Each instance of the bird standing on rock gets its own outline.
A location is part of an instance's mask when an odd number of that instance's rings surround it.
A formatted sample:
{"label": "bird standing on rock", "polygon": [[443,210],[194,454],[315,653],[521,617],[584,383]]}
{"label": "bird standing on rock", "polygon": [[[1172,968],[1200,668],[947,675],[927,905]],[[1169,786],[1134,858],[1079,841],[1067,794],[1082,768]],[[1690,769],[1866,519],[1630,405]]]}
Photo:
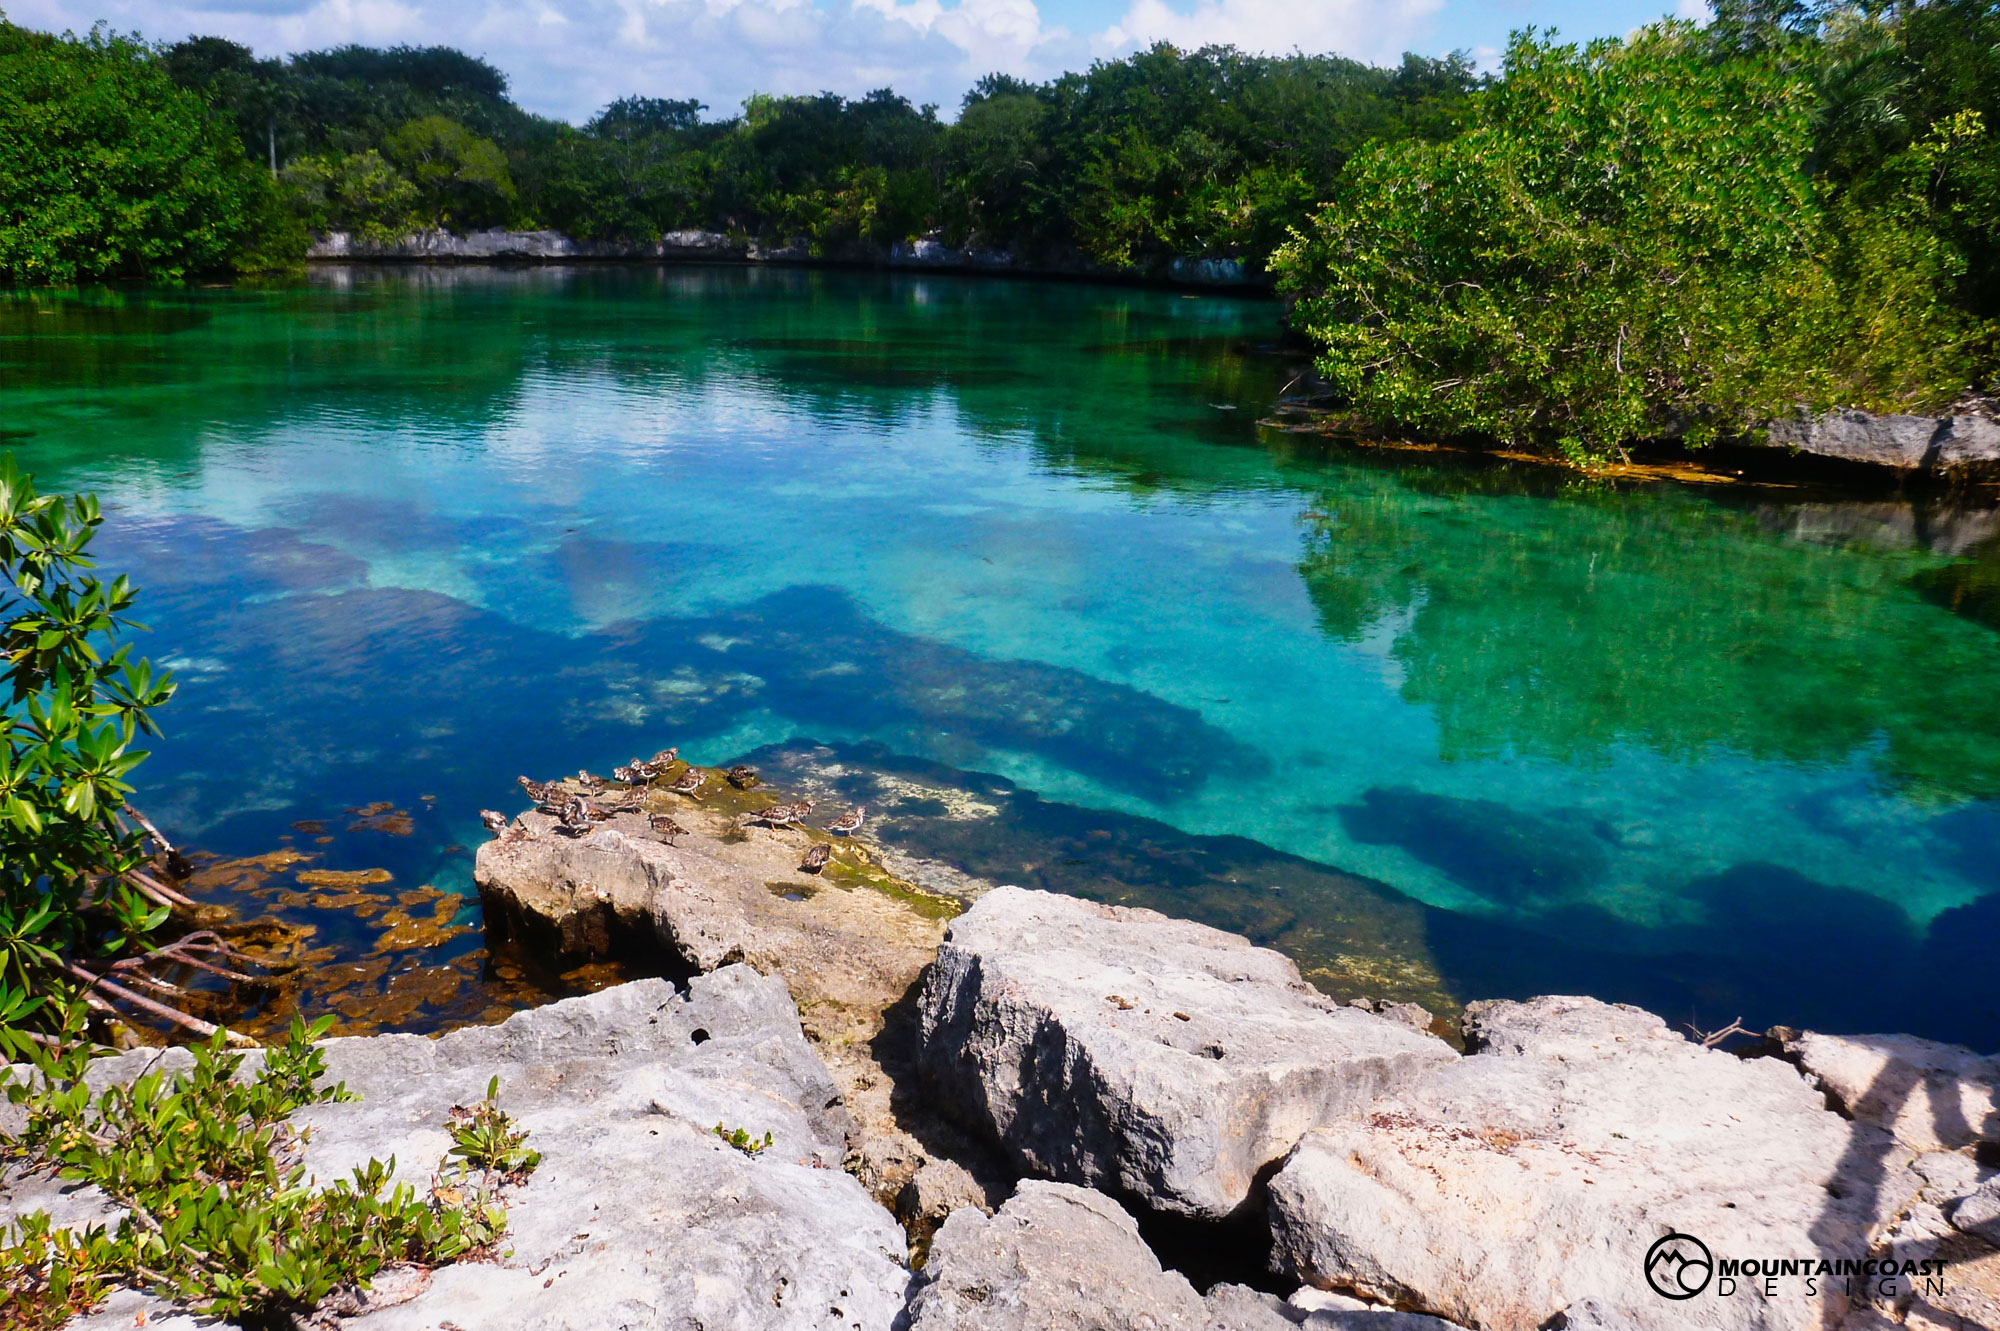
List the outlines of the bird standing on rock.
{"label": "bird standing on rock", "polygon": [[754,821],[762,821],[774,827],[779,827],[801,823],[810,813],[814,803],[810,800],[804,800],[794,803],[778,804],[761,811],[755,816]]}
{"label": "bird standing on rock", "polygon": [[595,792],[602,789],[605,784],[604,779],[584,769],[579,769],[576,779],[587,791]]}
{"label": "bird standing on rock", "polygon": [[642,771],[644,765],[639,763],[614,767],[612,776],[615,780],[628,786],[637,784],[646,778],[647,774]]}
{"label": "bird standing on rock", "polygon": [[648,765],[652,767],[655,775],[663,772],[678,760],[678,748],[675,746],[659,751],[648,761]]}
{"label": "bird standing on rock", "polygon": [[563,829],[573,835],[582,835],[590,831],[593,824],[592,807],[581,797],[574,797],[565,804],[558,815],[559,823]]}
{"label": "bird standing on rock", "polygon": [[649,823],[653,833],[668,844],[673,844],[674,838],[687,834],[687,830],[669,816],[660,814],[649,815]]}
{"label": "bird standing on rock", "polygon": [[746,765],[739,764],[727,769],[726,778],[731,785],[738,789],[750,789],[760,782],[755,770]]}
{"label": "bird standing on rock", "polygon": [[826,831],[837,835],[850,836],[859,830],[865,822],[866,806],[858,806],[854,809],[826,823]]}
{"label": "bird standing on rock", "polygon": [[823,842],[814,844],[807,849],[800,865],[802,872],[818,873],[829,863],[831,856],[830,846]]}
{"label": "bird standing on rock", "polygon": [[551,797],[553,789],[551,785],[533,781],[523,774],[517,778],[518,783],[531,800],[539,805]]}
{"label": "bird standing on rock", "polygon": [[511,820],[504,814],[491,810],[479,810],[479,818],[488,831],[497,836],[505,836],[510,830]]}
{"label": "bird standing on rock", "polygon": [[669,792],[695,798],[701,798],[698,793],[706,781],[706,775],[698,768],[690,766],[682,775],[666,787]]}

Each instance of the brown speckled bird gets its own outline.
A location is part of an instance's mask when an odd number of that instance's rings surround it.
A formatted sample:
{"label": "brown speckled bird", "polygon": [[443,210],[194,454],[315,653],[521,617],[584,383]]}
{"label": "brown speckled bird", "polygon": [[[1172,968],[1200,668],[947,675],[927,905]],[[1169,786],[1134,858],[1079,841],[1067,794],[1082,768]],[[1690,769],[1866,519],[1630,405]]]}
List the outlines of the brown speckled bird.
{"label": "brown speckled bird", "polygon": [[511,821],[505,814],[491,810],[479,810],[479,818],[488,831],[497,836],[504,836],[510,831]]}
{"label": "brown speckled bird", "polygon": [[757,821],[762,821],[774,827],[779,827],[801,823],[811,812],[814,803],[810,800],[803,800],[793,803],[780,803],[760,812],[757,816]]}
{"label": "brown speckled bird", "polygon": [[666,788],[669,792],[700,799],[699,792],[706,782],[706,775],[701,769],[691,766]]}
{"label": "brown speckled bird", "polygon": [[826,823],[826,831],[837,835],[850,836],[864,826],[866,811],[864,805],[856,808]]}
{"label": "brown speckled bird", "polygon": [[534,781],[523,774],[517,778],[518,783],[531,800],[539,804],[550,798],[554,789],[552,785]]}
{"label": "brown speckled bird", "polygon": [[801,871],[818,874],[829,862],[831,857],[831,847],[825,843],[815,843],[807,849],[800,865]]}
{"label": "brown speckled bird", "polygon": [[674,746],[657,752],[648,762],[657,774],[669,768],[678,758],[678,747]]}
{"label": "brown speckled bird", "polygon": [[759,783],[758,775],[753,769],[746,765],[739,764],[728,769],[725,777],[734,788],[745,790],[752,788]]}
{"label": "brown speckled bird", "polygon": [[582,835],[590,831],[593,825],[592,807],[582,797],[574,797],[565,804],[558,815],[560,826],[572,835]]}
{"label": "brown speckled bird", "polygon": [[646,775],[642,770],[643,764],[636,763],[614,767],[612,775],[614,780],[629,786],[644,780]]}
{"label": "brown speckled bird", "polygon": [[660,814],[649,815],[649,822],[654,835],[671,845],[676,837],[687,834],[687,830],[669,816]]}
{"label": "brown speckled bird", "polygon": [[588,791],[594,792],[603,788],[605,784],[604,779],[584,769],[579,769],[575,779]]}

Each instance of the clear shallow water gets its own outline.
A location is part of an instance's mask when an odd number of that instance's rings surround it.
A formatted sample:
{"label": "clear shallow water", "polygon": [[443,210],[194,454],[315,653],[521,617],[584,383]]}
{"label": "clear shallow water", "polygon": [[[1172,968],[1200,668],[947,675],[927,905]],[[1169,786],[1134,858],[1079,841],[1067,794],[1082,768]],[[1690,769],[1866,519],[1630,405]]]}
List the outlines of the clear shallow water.
{"label": "clear shallow water", "polygon": [[[803,736],[1005,777],[1041,803],[1155,820],[1170,834],[1259,843],[1183,896],[1188,912],[1235,919],[1227,896],[1266,893],[1272,851],[1364,878],[1456,998],[1575,988],[1648,1003],[1679,1019],[1905,1028],[2000,1048],[1992,970],[2000,934],[2000,516],[1877,500],[1584,483],[1550,472],[1335,450],[1254,424],[1282,381],[1269,303],[1079,286],[721,269],[351,270],[285,288],[20,298],[0,304],[0,436],[47,485],[100,491],[112,519],[100,552],[143,584],[149,651],[184,682],[144,776],[149,810],[210,850],[264,851],[295,821],[382,799],[413,811],[414,834],[329,844],[325,862],[467,891],[479,806],[516,807],[512,776],[605,767],[672,742],[707,763]],[[1339,972],[1344,922],[1318,919],[1312,961]]]}

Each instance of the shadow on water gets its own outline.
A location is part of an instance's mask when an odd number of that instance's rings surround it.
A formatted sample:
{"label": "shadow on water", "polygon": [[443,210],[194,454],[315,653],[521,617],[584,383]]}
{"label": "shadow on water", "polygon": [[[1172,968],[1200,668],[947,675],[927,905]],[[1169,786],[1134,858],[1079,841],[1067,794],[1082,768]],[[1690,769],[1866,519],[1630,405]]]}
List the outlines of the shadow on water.
{"label": "shadow on water", "polygon": [[1351,836],[1362,843],[1396,845],[1490,901],[1511,905],[1560,902],[1598,883],[1608,866],[1607,844],[1615,841],[1615,833],[1600,820],[1566,811],[1554,817],[1527,813],[1495,801],[1441,796],[1403,788],[1375,788],[1364,792],[1360,803],[1341,807],[1338,814]]}
{"label": "shadow on water", "polygon": [[2000,1048],[2000,1015],[1977,958],[2000,946],[2000,894],[1945,914],[1923,940],[1899,908],[1867,894],[1814,881],[1774,866],[1747,863],[1687,884],[1704,917],[1678,926],[1644,928],[1590,903],[1570,902],[1542,912],[1463,913],[1424,905],[1385,884],[1237,837],[1192,835],[1155,820],[1044,800],[1004,779],[898,755],[879,744],[826,745],[798,742],[766,747],[748,759],[782,783],[871,809],[871,832],[893,850],[950,864],[978,878],[1148,908],[1226,928],[1294,956],[1309,979],[1334,996],[1409,1000],[1448,1014],[1472,999],[1579,993],[1637,1005],[1709,1031],[1740,1017],[1752,1028],[1784,1023],[1841,1031],[1940,1029],[1980,1048]]}

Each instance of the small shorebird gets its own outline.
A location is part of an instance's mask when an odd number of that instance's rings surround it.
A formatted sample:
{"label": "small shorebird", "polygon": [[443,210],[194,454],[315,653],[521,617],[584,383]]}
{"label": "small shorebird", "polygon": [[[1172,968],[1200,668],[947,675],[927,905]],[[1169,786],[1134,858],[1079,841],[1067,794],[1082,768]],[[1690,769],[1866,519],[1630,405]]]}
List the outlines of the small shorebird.
{"label": "small shorebird", "polygon": [[582,835],[590,831],[593,822],[591,806],[581,797],[574,797],[563,806],[558,816],[561,827],[572,835]]}
{"label": "small shorebird", "polygon": [[759,779],[755,771],[748,766],[739,764],[728,769],[725,777],[731,785],[738,789],[750,789],[758,784]]}
{"label": "small shorebird", "polygon": [[815,843],[807,849],[800,865],[801,871],[817,874],[827,865],[831,857],[831,849],[827,843]]}
{"label": "small shorebird", "polygon": [[588,791],[593,792],[603,789],[605,783],[603,779],[584,769],[579,769],[575,779]]}
{"label": "small shorebird", "polygon": [[799,824],[811,813],[813,803],[810,799],[792,803],[775,805],[761,812],[757,818],[774,827]]}
{"label": "small shorebird", "polygon": [[678,748],[675,746],[659,751],[647,763],[653,768],[656,775],[668,768],[678,759]]}
{"label": "small shorebird", "polygon": [[491,810],[479,810],[479,818],[488,831],[497,836],[507,836],[511,827],[511,820],[504,814]]}
{"label": "small shorebird", "polygon": [[669,844],[673,844],[674,838],[686,834],[687,830],[669,816],[660,814],[649,815],[650,827],[654,834]]}
{"label": "small shorebird", "polygon": [[612,814],[637,812],[642,810],[646,791],[640,788],[633,787],[620,792],[618,798],[607,807]]}
{"label": "small shorebird", "polygon": [[523,774],[517,778],[518,783],[531,800],[539,804],[552,797],[554,790],[553,785],[536,782]]}
{"label": "small shorebird", "polygon": [[629,786],[636,784],[644,780],[648,774],[642,771],[643,764],[636,763],[614,767],[612,775],[614,780]]}
{"label": "small shorebird", "polygon": [[826,831],[837,835],[850,836],[859,830],[865,822],[866,806],[858,806],[851,811],[832,820],[825,825]]}
{"label": "small shorebird", "polygon": [[701,798],[698,793],[705,783],[707,778],[700,768],[689,766],[680,776],[666,787],[668,792],[697,798]]}

